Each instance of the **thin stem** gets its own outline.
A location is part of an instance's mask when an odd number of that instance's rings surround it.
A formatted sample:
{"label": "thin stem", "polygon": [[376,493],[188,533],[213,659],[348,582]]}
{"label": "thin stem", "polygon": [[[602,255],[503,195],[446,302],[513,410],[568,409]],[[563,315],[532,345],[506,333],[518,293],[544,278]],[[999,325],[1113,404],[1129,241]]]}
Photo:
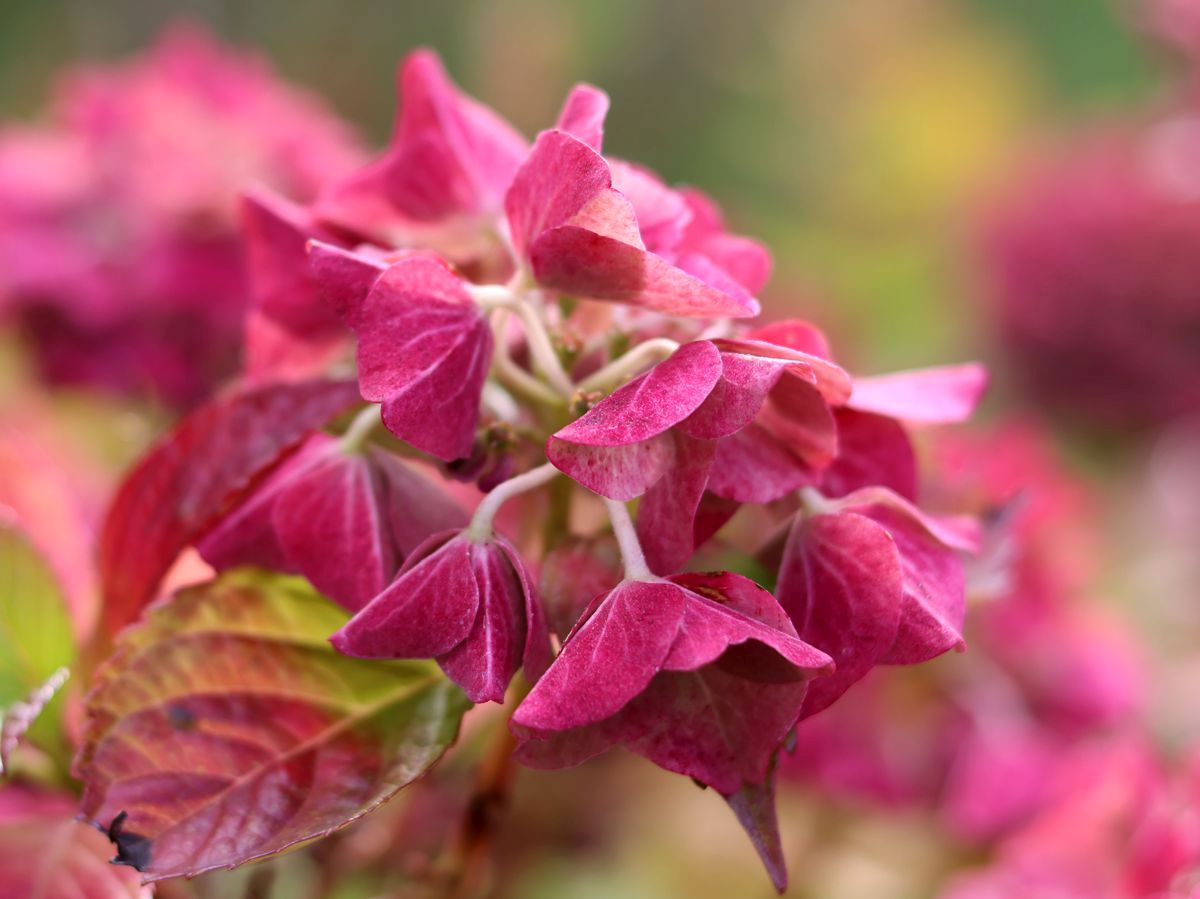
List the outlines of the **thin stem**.
{"label": "thin stem", "polygon": [[520,407],[510,393],[500,384],[493,380],[487,380],[483,386],[482,399],[483,405],[502,421],[514,423],[520,419]]}
{"label": "thin stem", "polygon": [[607,389],[652,362],[657,362],[670,356],[679,348],[679,343],[668,338],[654,338],[638,345],[586,378],[578,385],[579,389],[587,391]]}
{"label": "thin stem", "polygon": [[475,301],[487,311],[506,310],[513,312],[521,319],[530,353],[535,365],[563,397],[569,398],[575,393],[575,386],[563,368],[550,340],[544,324],[535,308],[510,287],[505,285],[473,285],[468,288]]}
{"label": "thin stem", "polygon": [[802,513],[806,516],[810,517],[831,512],[832,506],[828,499],[815,487],[808,486],[800,488],[797,495],[800,503]]}
{"label": "thin stem", "polygon": [[549,482],[561,473],[551,463],[545,464],[501,483],[488,493],[479,504],[465,533],[474,542],[483,542],[491,538],[493,533],[493,519],[503,504],[515,496],[535,489]]}
{"label": "thin stem", "polygon": [[382,422],[381,415],[381,404],[370,404],[358,413],[341,438],[340,447],[344,452],[351,453],[359,451],[372,433]]}
{"label": "thin stem", "polygon": [[621,553],[624,564],[626,580],[650,581],[657,580],[647,565],[635,528],[625,503],[605,498],[604,500]]}
{"label": "thin stem", "polygon": [[525,301],[517,300],[510,307],[521,320],[524,327],[526,339],[534,365],[538,368],[556,390],[568,399],[575,393],[575,386],[564,369],[558,356],[551,343],[545,327],[535,309]]}
{"label": "thin stem", "polygon": [[538,402],[551,405],[561,405],[564,400],[559,394],[516,364],[509,355],[506,337],[508,319],[510,312],[505,307],[495,310],[492,321],[495,349],[493,356],[493,365],[498,377],[513,389]]}

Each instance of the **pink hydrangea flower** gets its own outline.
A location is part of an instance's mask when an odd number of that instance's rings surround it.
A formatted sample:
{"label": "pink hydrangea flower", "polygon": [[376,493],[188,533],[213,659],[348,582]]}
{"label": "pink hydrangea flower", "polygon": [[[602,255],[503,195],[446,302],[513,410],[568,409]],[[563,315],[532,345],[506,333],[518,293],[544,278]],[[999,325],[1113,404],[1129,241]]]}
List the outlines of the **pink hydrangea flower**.
{"label": "pink hydrangea flower", "polygon": [[[809,679],[829,669],[830,657],[797,638],[786,616],[768,592],[742,576],[721,572],[678,575],[665,580],[626,580],[598,598],[573,631],[553,664],[513,715],[512,728],[520,742],[515,757],[534,768],[557,768],[575,765],[619,744],[676,773],[687,775],[723,794],[744,814],[746,789],[770,792],[773,762],[798,717]],[[763,833],[749,826],[781,890],[785,881],[776,846],[764,850]],[[773,807],[765,831],[775,830]]]}
{"label": "pink hydrangea flower", "polygon": [[529,680],[536,680],[547,665],[549,648],[543,614],[523,563],[511,543],[497,536],[484,541],[452,531],[431,537],[408,561],[395,581],[365,606],[330,639],[340,652],[362,658],[436,658],[447,675],[461,686],[473,702],[503,701],[509,682],[521,666]]}
{"label": "pink hydrangea flower", "polygon": [[986,221],[982,258],[983,289],[1013,371],[1032,400],[1057,416],[1118,432],[1155,425],[1200,410],[1200,355],[1194,335],[1200,327],[1200,303],[1196,302],[1197,255],[1191,250],[1200,238],[1200,208],[1195,201],[1200,184],[1194,177],[1198,124],[1190,112],[1140,133],[1096,139],[1067,149],[1015,181]]}
{"label": "pink hydrangea flower", "polygon": [[237,196],[250,182],[258,180],[297,200],[311,200],[323,181],[355,165],[359,151],[349,131],[314,97],[280,82],[258,58],[224,49],[196,28],[170,30],[150,52],[123,65],[74,69],[62,83],[44,126],[6,128],[0,135],[0,307],[11,314],[32,345],[43,374],[53,382],[93,384],[118,391],[152,395],[175,404],[192,404],[236,369],[243,314],[248,302],[244,257],[237,232]]}

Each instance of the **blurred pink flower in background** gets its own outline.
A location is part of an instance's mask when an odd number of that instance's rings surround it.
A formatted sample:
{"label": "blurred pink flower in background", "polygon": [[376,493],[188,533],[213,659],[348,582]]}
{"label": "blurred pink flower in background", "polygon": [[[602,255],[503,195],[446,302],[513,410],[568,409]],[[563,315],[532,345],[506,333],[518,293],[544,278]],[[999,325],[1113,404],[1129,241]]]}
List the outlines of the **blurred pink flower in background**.
{"label": "blurred pink flower in background", "polygon": [[12,318],[28,342],[45,379],[53,383],[85,384],[156,399],[175,406],[194,403],[236,367],[248,291],[238,227],[238,195],[251,183],[262,182],[297,200],[311,200],[325,179],[349,171],[360,159],[355,136],[315,97],[282,83],[258,56],[226,50],[202,30],[190,26],[172,29],[145,55],[117,65],[75,68],[59,84],[44,124],[9,126],[0,132],[0,313]]}
{"label": "blurred pink flower in background", "polygon": [[1044,436],[1030,425],[1012,422],[973,433],[936,433],[928,450],[939,480],[929,485],[930,506],[976,512],[992,523],[984,554],[968,563],[968,592],[973,604],[965,633],[970,652],[946,658],[925,670],[873,672],[857,690],[855,703],[844,703],[809,720],[797,732],[798,746],[783,770],[835,794],[854,796],[888,807],[914,804],[934,810],[957,841],[985,846],[1031,817],[1051,798],[1054,781],[1074,765],[1072,752],[1105,735],[1135,727],[1143,693],[1143,672],[1135,640],[1128,630],[1081,594],[1088,560],[1094,560],[1087,490],[1061,467]]}
{"label": "blurred pink flower in background", "polygon": [[1200,238],[1200,179],[1195,172],[1200,155],[1200,118],[1189,112],[1159,122],[1140,133],[1104,136],[1076,145],[1045,162],[1008,187],[1008,195],[992,210],[984,239],[983,276],[998,340],[1009,357],[1014,377],[1035,404],[1057,417],[1106,429],[1143,429],[1200,409],[1200,258],[1194,250]]}

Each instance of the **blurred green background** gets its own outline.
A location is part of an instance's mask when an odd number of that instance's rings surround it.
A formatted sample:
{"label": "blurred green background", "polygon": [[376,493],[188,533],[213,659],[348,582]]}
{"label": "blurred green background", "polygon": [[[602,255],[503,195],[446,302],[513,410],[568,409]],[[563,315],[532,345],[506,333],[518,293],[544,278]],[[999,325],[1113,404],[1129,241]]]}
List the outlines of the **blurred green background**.
{"label": "blurred green background", "polygon": [[1135,9],[1109,0],[744,0],[361,0],[1,0],[0,5],[0,118],[35,116],[58,67],[73,60],[116,58],[145,45],[164,23],[182,16],[201,21],[228,39],[262,49],[284,75],[323,93],[376,143],[386,138],[394,107],[393,80],[396,61],[419,43],[436,46],[461,84],[532,134],[551,122],[568,84],[584,79],[602,85],[613,97],[607,141],[609,152],[646,163],[670,180],[699,184],[720,199],[737,228],[768,240],[778,260],[767,306],[813,317],[834,333],[844,360],[869,370],[966,358],[984,349],[967,312],[975,294],[963,260],[969,259],[971,210],[1007,169],[1046,136],[1145,102],[1163,84],[1164,65],[1130,25]]}

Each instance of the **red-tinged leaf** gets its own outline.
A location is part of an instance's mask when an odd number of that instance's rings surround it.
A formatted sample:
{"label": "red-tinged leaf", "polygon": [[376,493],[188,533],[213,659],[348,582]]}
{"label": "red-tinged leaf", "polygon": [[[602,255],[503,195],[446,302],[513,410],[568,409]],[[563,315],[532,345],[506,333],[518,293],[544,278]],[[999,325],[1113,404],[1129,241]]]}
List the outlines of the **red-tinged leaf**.
{"label": "red-tinged leaf", "polygon": [[43,684],[33,691],[26,699],[0,711],[0,775],[7,774],[10,757],[26,734],[51,702],[68,677],[68,669],[60,668]]}
{"label": "red-tinged leaf", "polygon": [[136,618],[143,607],[154,598],[161,579],[181,551],[194,540],[262,473],[298,444],[309,433],[358,400],[357,386],[350,382],[316,381],[293,384],[276,384],[245,390],[214,400],[186,417],[142,459],[121,485],[106,518],[99,540],[99,566],[104,602],[102,621],[109,636]]}
{"label": "red-tinged leaf", "polygon": [[0,896],[13,899],[149,899],[152,890],[140,886],[137,873],[128,868],[110,865],[113,850],[105,836],[93,828],[76,820],[76,805],[71,795],[41,792],[18,786],[0,787]]}
{"label": "red-tinged leaf", "polygon": [[341,656],[328,644],[327,636],[345,623],[346,614],[299,579],[242,569],[209,583],[182,591],[123,634],[113,657],[99,674],[87,704],[88,721],[75,771],[84,784],[83,814],[107,829],[123,811],[120,830],[127,843],[137,841],[137,859],[146,881],[194,874],[273,855],[293,845],[330,833],[372,810],[433,765],[455,738],[468,702],[429,662],[366,662]]}
{"label": "red-tinged leaf", "polygon": [[826,708],[881,660],[896,640],[904,600],[902,562],[895,542],[883,527],[861,514],[845,512],[798,518],[788,538],[776,592],[780,604],[789,614],[801,639],[831,655],[837,667],[832,675],[812,682],[802,710],[806,717]]}

